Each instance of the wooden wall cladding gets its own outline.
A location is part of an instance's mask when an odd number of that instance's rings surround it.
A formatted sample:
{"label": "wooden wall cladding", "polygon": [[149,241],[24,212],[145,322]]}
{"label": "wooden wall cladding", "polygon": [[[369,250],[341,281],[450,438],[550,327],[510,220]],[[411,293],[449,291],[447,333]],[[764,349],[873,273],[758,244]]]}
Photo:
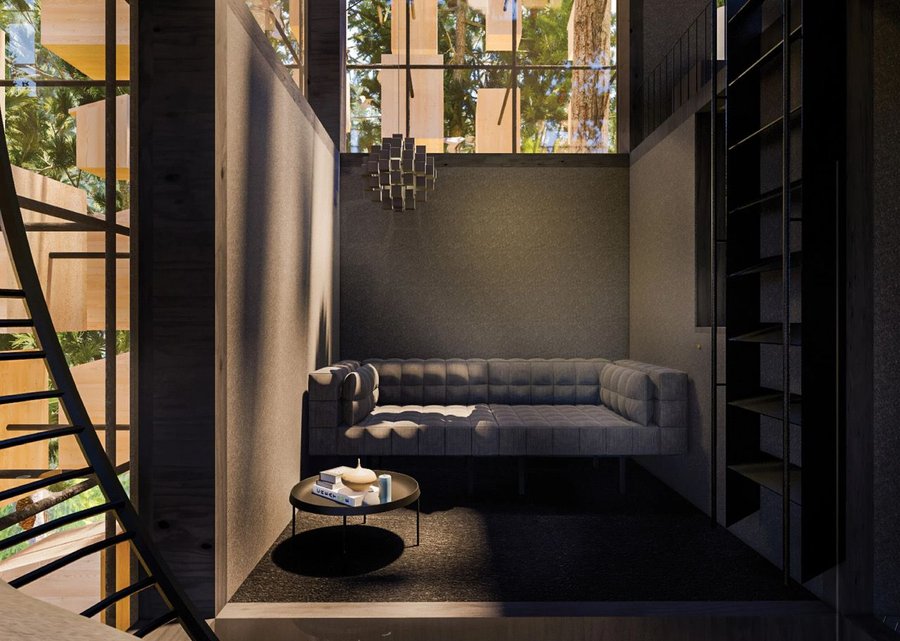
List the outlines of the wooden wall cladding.
{"label": "wooden wall cladding", "polygon": [[[48,389],[49,374],[42,360],[0,362],[0,395],[29,391],[38,391]],[[35,424],[46,424],[49,419],[49,405],[47,400],[0,405],[0,439],[22,436],[24,432],[8,430],[10,425]],[[47,442],[42,442],[7,449],[0,451],[0,470],[43,470],[49,467],[49,452]],[[31,480],[0,478],[0,491],[18,486]]]}
{"label": "wooden wall cladding", "polygon": [[[92,79],[99,80],[105,79],[105,0],[41,0],[41,45],[54,53]],[[130,22],[130,9],[127,0],[116,0],[116,74],[118,80],[128,80],[130,67],[129,26]]]}
{"label": "wooden wall cladding", "polygon": [[[80,169],[103,178],[106,174],[105,141],[105,117],[106,111],[105,100],[84,104],[69,110],[76,120],[76,166]],[[130,95],[121,95],[116,97],[116,179],[126,181],[130,179]]]}
{"label": "wooden wall cladding", "polygon": [[[72,367],[72,375],[90,416],[100,436],[101,443],[105,444],[104,429],[106,417],[105,412],[105,359],[99,359],[94,361]],[[130,353],[116,355],[116,424],[127,425],[129,421],[130,403]],[[84,460],[76,441],[72,439],[61,439],[59,446],[59,464],[61,468],[68,469],[82,465]],[[130,443],[128,431],[117,431],[115,466],[129,461]]]}

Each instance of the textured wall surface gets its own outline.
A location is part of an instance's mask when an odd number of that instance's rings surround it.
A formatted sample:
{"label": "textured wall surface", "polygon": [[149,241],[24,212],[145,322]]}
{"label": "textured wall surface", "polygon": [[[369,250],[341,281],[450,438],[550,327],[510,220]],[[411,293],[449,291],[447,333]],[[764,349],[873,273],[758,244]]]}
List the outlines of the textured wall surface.
{"label": "textured wall surface", "polygon": [[663,58],[708,3],[706,0],[634,0],[643,3],[642,18],[642,27],[637,24],[632,24],[632,29],[643,28],[643,68],[645,74],[649,73]]}
{"label": "textured wall surface", "polygon": [[437,186],[426,207],[413,212],[385,212],[365,194],[358,160],[344,157],[341,186],[341,357],[346,358],[389,357],[624,357],[628,347],[628,169],[624,167],[439,167]]}
{"label": "textured wall surface", "polygon": [[306,390],[306,373],[333,360],[335,349],[337,205],[336,197],[337,157],[330,139],[282,67],[244,5],[240,0],[220,0],[219,42],[218,130],[220,178],[217,195],[217,382],[217,602],[221,608],[290,520],[291,512],[286,493],[301,477],[301,399]]}
{"label": "textured wall surface", "polygon": [[[688,452],[683,455],[640,459],[641,464],[701,509],[709,512],[709,456],[710,426],[709,361],[710,337],[709,328],[696,328],[694,243],[695,239],[695,120],[691,118],[631,166],[630,259],[630,358],[686,371],[690,377]],[[724,332],[719,345],[724,346]]]}
{"label": "textured wall surface", "polygon": [[896,72],[900,64],[900,5],[891,0],[877,0],[875,4],[874,149],[874,349],[875,419],[874,452],[875,458],[874,501],[875,528],[874,537],[874,593],[876,614],[900,615],[900,477],[897,466],[900,453],[900,397],[897,386],[900,375],[900,343],[897,333],[900,298],[900,187],[897,181],[900,168],[897,151],[900,147],[900,80]]}

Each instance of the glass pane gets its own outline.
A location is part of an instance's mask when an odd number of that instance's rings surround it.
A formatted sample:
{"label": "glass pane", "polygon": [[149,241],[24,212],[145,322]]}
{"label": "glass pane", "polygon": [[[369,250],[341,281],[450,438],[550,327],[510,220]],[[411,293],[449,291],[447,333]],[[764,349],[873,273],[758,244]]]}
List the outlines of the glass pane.
{"label": "glass pane", "polygon": [[[86,2],[73,2],[69,0],[21,0],[16,2],[4,2],[0,18],[0,30],[7,33],[7,58],[10,62],[7,78],[24,82],[53,79],[78,80],[103,80],[105,76],[105,1],[93,0]],[[127,80],[129,71],[129,3],[125,0],[116,0],[116,56],[117,80]]]}
{"label": "glass pane", "polygon": [[570,100],[573,71],[564,69],[526,72],[520,75],[521,115],[520,127],[521,133],[521,145],[519,150],[524,153],[550,153],[565,152],[569,150]]}
{"label": "glass pane", "polygon": [[508,70],[488,70],[481,73],[482,78],[474,91],[475,97],[475,153],[513,153],[518,145],[518,140],[513,141],[517,130],[516,123],[520,117],[521,109],[521,96],[517,90],[514,95],[510,82],[511,74]]}
{"label": "glass pane", "polygon": [[371,145],[380,143],[381,137],[381,89],[378,79],[378,72],[371,70],[351,70],[347,73],[349,101],[347,150],[351,152],[368,152]]}
{"label": "glass pane", "polygon": [[522,36],[518,49],[520,65],[570,65],[569,20],[574,0],[525,0],[524,18],[521,26]]}

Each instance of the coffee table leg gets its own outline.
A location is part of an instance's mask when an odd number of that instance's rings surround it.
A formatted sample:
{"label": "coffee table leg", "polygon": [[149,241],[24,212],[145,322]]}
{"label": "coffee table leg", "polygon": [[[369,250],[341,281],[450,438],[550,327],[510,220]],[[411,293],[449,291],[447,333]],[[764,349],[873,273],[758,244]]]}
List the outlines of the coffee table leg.
{"label": "coffee table leg", "polygon": [[346,539],[347,521],[347,517],[343,515],[342,536],[342,554],[346,554]]}
{"label": "coffee table leg", "polygon": [[292,536],[296,536],[296,507],[292,507]]}
{"label": "coffee table leg", "polygon": [[416,504],[416,545],[418,548],[420,541],[420,499],[417,499]]}
{"label": "coffee table leg", "polygon": [[367,522],[367,515],[363,515],[363,524],[366,524]]}

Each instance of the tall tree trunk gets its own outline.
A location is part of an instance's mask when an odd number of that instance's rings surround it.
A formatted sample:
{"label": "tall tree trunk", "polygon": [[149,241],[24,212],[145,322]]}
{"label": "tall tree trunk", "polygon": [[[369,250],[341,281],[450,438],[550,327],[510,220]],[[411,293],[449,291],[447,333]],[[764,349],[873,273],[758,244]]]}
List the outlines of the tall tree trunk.
{"label": "tall tree trunk", "polygon": [[[608,147],[608,124],[610,104],[610,80],[613,75],[611,70],[573,70],[571,95],[569,111],[569,151],[584,153],[606,151]],[[610,65],[612,60],[611,31],[611,0],[574,0],[572,11],[574,16],[572,33],[573,61],[574,66],[602,67]]]}
{"label": "tall tree trunk", "polygon": [[[453,45],[453,52],[450,63],[456,65],[465,64],[465,56],[467,52],[467,41],[466,36],[468,16],[468,0],[456,0],[455,13],[456,30]],[[462,113],[457,106],[455,117],[451,117],[448,135],[452,137],[459,137],[464,135]],[[469,76],[469,70],[463,69],[455,69],[452,73],[453,82],[460,86],[464,86]]]}

